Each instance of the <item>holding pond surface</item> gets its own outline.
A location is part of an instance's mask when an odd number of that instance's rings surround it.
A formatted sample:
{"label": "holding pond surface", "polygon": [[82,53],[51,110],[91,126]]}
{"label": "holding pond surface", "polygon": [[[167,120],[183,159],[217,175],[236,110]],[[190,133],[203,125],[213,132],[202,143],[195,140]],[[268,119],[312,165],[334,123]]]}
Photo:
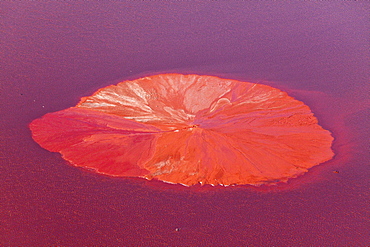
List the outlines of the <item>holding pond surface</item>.
{"label": "holding pond surface", "polygon": [[114,176],[131,177],[140,177],[187,185],[201,184],[224,185],[250,184],[255,185],[283,182],[302,174],[312,167],[331,159],[334,155],[331,149],[333,138],[329,132],[321,127],[308,106],[277,89],[264,85],[225,79],[209,76],[170,74],[162,74],[124,82],[101,89],[93,95],[82,99],[76,107],[49,114],[33,121],[30,125],[34,140],[47,150],[61,153],[64,159],[79,167],[93,168],[96,172]]}

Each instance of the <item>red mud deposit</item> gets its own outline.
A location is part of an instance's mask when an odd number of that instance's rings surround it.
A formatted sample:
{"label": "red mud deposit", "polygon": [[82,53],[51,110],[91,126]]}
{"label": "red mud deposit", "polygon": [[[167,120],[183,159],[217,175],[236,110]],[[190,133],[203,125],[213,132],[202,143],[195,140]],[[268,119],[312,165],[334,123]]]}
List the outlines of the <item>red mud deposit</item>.
{"label": "red mud deposit", "polygon": [[126,81],[101,89],[93,95],[82,99],[76,107],[49,114],[33,121],[30,125],[34,140],[47,150],[61,153],[64,159],[76,166],[92,169],[99,173],[115,176],[140,177],[187,185],[201,184],[224,185],[251,184],[274,184],[305,173],[310,168],[331,159],[334,155],[331,148],[333,139],[330,132],[321,127],[308,106],[277,89],[264,85],[206,76],[173,74],[162,74],[131,81]]}

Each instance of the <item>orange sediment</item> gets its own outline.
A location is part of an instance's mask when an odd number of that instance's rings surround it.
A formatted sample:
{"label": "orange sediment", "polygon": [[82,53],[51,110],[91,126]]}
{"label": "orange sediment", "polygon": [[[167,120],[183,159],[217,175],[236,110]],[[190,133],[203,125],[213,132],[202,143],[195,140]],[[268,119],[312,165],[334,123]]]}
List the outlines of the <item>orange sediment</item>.
{"label": "orange sediment", "polygon": [[47,114],[42,118],[34,120],[30,125],[34,140],[47,150],[61,153],[64,158],[76,166],[91,168],[97,172],[115,176],[141,177],[186,185],[203,184],[224,185],[247,184],[273,184],[302,174],[312,167],[331,159],[334,155],[331,149],[333,138],[329,132],[321,127],[308,106],[277,89],[264,85],[206,76],[173,74],[162,74],[124,82],[101,89],[92,96],[82,98],[77,106],[61,111]]}

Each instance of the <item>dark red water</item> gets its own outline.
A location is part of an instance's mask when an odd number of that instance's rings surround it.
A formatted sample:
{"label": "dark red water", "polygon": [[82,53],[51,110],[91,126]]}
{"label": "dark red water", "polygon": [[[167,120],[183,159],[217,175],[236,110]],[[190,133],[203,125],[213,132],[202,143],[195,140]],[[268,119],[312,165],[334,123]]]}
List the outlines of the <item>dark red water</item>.
{"label": "dark red water", "polygon": [[[7,246],[97,246],[272,246],[365,246],[370,244],[369,231],[369,100],[369,76],[368,3],[359,1],[289,2],[181,3],[168,2],[72,3],[25,2],[1,2],[0,105],[1,178],[0,195],[0,244]],[[305,175],[278,186],[256,188],[247,186],[229,187],[187,187],[137,179],[113,178],[96,174],[70,166],[58,154],[45,151],[32,140],[28,125],[33,120],[45,114],[74,106],[81,97],[90,95],[97,89],[124,79],[131,79],[160,72],[197,73],[268,84],[283,90],[310,106],[323,127],[333,132],[336,156],[333,160],[312,169]]]}

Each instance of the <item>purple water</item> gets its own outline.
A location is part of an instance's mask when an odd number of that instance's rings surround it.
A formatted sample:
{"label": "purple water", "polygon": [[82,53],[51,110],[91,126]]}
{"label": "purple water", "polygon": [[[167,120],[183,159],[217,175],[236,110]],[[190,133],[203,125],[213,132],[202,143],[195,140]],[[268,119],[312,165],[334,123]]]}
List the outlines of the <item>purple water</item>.
{"label": "purple water", "polygon": [[[212,2],[208,3],[164,2],[85,2],[25,2],[1,2],[0,103],[0,165],[0,245],[12,246],[197,246],[365,246],[370,244],[369,231],[369,100],[369,22],[368,17],[369,3],[357,1],[319,2]],[[333,147],[337,155],[333,160],[312,169],[303,176],[278,186],[255,188],[249,186],[227,187],[186,187],[139,179],[113,178],[96,174],[70,166],[58,154],[45,151],[32,140],[27,124],[45,114],[74,106],[81,97],[90,95],[99,88],[127,79],[132,79],[161,72],[197,73],[268,84],[286,91],[311,107],[323,127],[330,130],[336,139]]]}

